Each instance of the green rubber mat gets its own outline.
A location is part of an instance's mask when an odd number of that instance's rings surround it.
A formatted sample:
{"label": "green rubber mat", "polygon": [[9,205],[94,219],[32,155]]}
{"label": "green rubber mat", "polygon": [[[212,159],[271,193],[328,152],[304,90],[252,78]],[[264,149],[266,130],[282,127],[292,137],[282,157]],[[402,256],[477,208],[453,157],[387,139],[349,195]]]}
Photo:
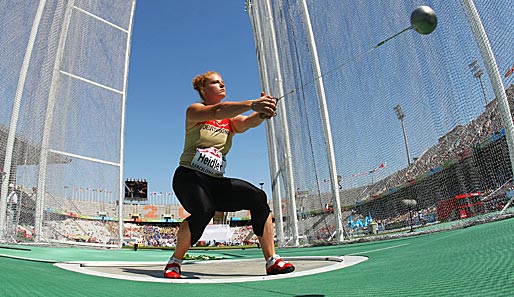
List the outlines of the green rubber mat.
{"label": "green rubber mat", "polygon": [[[405,296],[510,296],[514,290],[514,270],[512,266],[514,255],[514,218],[461,229],[392,240],[318,247],[278,249],[282,257],[331,256],[346,256],[355,255],[368,257],[367,261],[345,268],[306,276],[254,282],[207,284],[155,283],[105,278],[68,271],[54,266],[53,262],[74,261],[167,261],[172,251],[152,250],[94,250],[75,248],[51,248],[28,246],[8,246],[0,249],[0,277],[2,281],[0,296],[189,296]],[[206,254],[227,259],[253,259],[262,257],[259,249],[241,250],[192,251],[192,254]]]}

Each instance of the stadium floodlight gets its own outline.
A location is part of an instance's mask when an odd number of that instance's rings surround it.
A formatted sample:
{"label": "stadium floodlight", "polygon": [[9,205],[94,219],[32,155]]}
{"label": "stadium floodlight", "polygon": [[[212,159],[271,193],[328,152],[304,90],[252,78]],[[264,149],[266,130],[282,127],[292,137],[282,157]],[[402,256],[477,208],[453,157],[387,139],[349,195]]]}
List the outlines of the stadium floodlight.
{"label": "stadium floodlight", "polygon": [[481,78],[484,73],[482,68],[478,65],[478,61],[475,59],[473,62],[468,65],[468,66],[473,74],[474,77],[478,79],[480,84],[486,106],[488,103],[487,97],[486,95],[483,83]]}
{"label": "stadium floodlight", "polygon": [[396,111],[397,116],[401,123],[404,140],[406,151],[408,162],[408,166],[412,165],[411,164],[411,160],[408,145],[408,143],[405,130],[404,121],[405,114],[402,109],[400,105],[399,104],[394,107],[395,113]]}

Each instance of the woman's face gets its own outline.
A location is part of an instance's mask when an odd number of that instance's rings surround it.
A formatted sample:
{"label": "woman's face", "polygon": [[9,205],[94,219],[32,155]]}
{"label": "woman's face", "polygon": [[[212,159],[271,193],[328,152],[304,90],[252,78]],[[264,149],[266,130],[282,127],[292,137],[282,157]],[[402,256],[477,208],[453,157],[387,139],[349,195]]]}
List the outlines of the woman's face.
{"label": "woman's face", "polygon": [[222,77],[218,74],[210,74],[206,79],[203,87],[202,88],[202,92],[204,100],[208,103],[217,103],[221,101],[226,95],[226,91],[224,83]]}

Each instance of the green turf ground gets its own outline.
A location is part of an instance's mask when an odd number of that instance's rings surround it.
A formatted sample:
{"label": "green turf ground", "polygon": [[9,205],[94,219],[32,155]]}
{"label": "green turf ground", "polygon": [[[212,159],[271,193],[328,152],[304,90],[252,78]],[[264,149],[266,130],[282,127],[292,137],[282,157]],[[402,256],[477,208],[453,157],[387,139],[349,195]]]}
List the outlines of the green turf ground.
{"label": "green turf ground", "polygon": [[[157,250],[87,250],[76,248],[57,248],[29,247],[31,251],[0,248],[0,296],[214,296],[388,296],[514,296],[514,290],[514,218],[461,229],[393,240],[322,247],[279,249],[281,256],[361,255],[369,257],[368,261],[344,269],[313,275],[286,279],[241,283],[197,284],[153,283],[119,280],[86,275],[63,270],[53,266],[51,262],[75,260],[146,261],[166,261],[172,252]],[[193,251],[193,253],[210,254],[227,258],[249,258],[262,257],[259,249],[238,250]],[[45,261],[21,260],[13,257],[33,258]]]}

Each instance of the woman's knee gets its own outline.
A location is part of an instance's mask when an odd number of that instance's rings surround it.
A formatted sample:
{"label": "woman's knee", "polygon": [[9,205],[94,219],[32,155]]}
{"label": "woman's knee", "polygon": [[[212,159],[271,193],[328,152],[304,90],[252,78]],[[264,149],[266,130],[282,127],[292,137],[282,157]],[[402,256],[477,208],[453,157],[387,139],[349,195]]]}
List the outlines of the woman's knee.
{"label": "woman's knee", "polygon": [[253,200],[254,198],[253,205],[253,211],[262,212],[269,212],[270,210],[268,203],[267,197],[264,191],[263,191],[259,189],[255,194]]}
{"label": "woman's knee", "polygon": [[252,193],[252,200],[253,207],[261,207],[265,205],[267,206],[268,204],[267,197],[266,193],[263,190],[257,189]]}
{"label": "woman's knee", "polygon": [[264,226],[270,214],[271,210],[267,202],[267,197],[263,190],[259,190],[254,199],[254,207],[250,211],[251,213],[253,230],[256,235],[263,236]]}
{"label": "woman's knee", "polygon": [[197,212],[193,214],[186,219],[188,222],[191,235],[191,245],[194,245],[201,237],[206,227],[214,216],[215,212],[214,210],[210,211]]}

